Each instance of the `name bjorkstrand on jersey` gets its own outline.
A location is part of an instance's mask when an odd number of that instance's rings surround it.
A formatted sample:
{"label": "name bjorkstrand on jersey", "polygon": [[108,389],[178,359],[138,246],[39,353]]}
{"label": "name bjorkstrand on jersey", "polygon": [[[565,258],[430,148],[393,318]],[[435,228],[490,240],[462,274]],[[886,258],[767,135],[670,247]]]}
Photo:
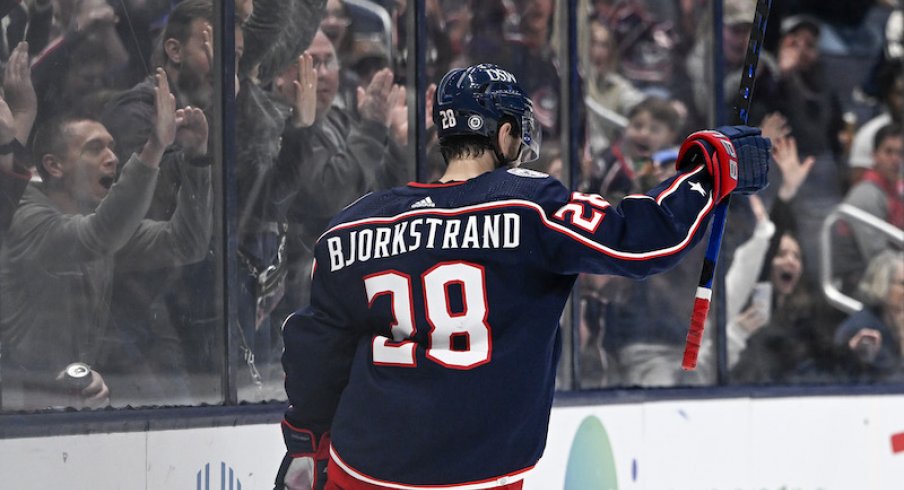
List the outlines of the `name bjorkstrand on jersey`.
{"label": "name bjorkstrand on jersey", "polygon": [[330,258],[330,271],[334,272],[357,262],[365,262],[370,260],[397,256],[420,249],[504,249],[517,248],[520,244],[521,217],[515,213],[498,213],[485,215],[472,215],[460,218],[434,217],[418,217],[398,222],[390,226],[380,226],[357,229],[327,238],[326,242]]}

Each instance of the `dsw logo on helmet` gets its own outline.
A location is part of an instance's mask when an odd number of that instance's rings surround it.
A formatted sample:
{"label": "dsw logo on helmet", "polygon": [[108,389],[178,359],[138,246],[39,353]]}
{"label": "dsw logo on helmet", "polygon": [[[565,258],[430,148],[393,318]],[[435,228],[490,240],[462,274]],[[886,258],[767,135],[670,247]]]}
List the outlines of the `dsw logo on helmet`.
{"label": "dsw logo on helmet", "polygon": [[489,75],[490,80],[495,81],[511,83],[518,83],[514,76],[510,73],[502,69],[496,68],[492,68],[486,70],[488,77]]}
{"label": "dsw logo on helmet", "polygon": [[467,68],[452,70],[444,76],[437,89],[433,116],[441,143],[451,137],[460,136],[480,136],[495,141],[500,126],[505,122],[512,122],[515,134],[521,136],[521,148],[515,163],[525,163],[536,159],[539,155],[540,139],[540,130],[534,119],[532,101],[520,86],[512,73],[492,64],[479,64]]}

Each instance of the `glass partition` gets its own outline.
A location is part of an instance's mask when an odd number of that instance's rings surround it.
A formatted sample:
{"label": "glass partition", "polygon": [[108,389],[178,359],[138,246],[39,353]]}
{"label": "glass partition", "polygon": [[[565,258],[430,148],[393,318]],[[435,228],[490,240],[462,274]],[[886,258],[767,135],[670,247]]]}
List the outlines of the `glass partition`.
{"label": "glass partition", "polygon": [[[304,3],[254,2],[254,10],[246,24],[237,113],[238,267],[239,271],[238,318],[236,381],[239,401],[256,401],[286,398],[283,389],[281,326],[286,317],[308,303],[314,244],[333,215],[365,193],[402,184],[412,179],[408,126],[410,118],[407,93],[415,94],[409,82],[406,91],[405,20],[407,13],[405,3],[362,0],[329,0],[321,13]],[[265,53],[263,46],[276,46]]]}
{"label": "glass partition", "polygon": [[186,0],[170,11],[170,2],[115,2],[89,0],[78,2],[15,2],[7,14],[11,23],[4,37],[4,103],[11,111],[15,137],[22,145],[12,158],[32,171],[32,178],[4,234],[0,273],[0,329],[3,410],[28,410],[58,407],[181,405],[222,402],[222,360],[224,355],[219,205],[222,196],[216,179],[223,167],[212,157],[222,131],[215,115],[217,77],[214,60],[214,5],[208,0]]}
{"label": "glass partition", "polygon": [[[712,93],[711,77],[705,77],[712,48],[712,23],[694,21],[708,14],[708,2],[608,1],[579,1],[578,46],[585,128],[576,190],[601,195],[614,205],[629,195],[646,192],[673,173],[680,142],[692,131],[708,126],[709,107],[696,105],[694,91]],[[704,245],[699,245],[672,270],[640,281],[611,276],[582,275],[579,282],[578,351],[576,355],[578,384],[582,388],[625,387],[665,387],[714,383],[715,351],[709,341],[703,350],[697,371],[682,371],[681,360],[696,288],[702,265]],[[715,338],[712,325],[708,330],[708,338]]]}
{"label": "glass partition", "polygon": [[[530,167],[550,173],[577,191],[600,194],[614,204],[672,174],[679,144],[692,131],[731,122],[756,1],[576,0],[328,0],[321,11],[313,2],[275,0],[31,1],[7,7],[0,44],[3,86],[0,108],[0,166],[5,206],[0,217],[0,409],[6,411],[77,408],[216,404],[284,400],[281,322],[308,301],[313,244],[334,214],[363,194],[412,181],[434,182],[445,168],[432,125],[430,89],[448,70],[481,62],[497,63],[512,72],[532,97],[543,134],[542,156]],[[562,390],[755,384],[868,383],[902,381],[902,339],[901,174],[901,57],[894,36],[897,14],[884,5],[856,5],[843,14],[800,3],[774,6],[760,63],[749,122],[771,138],[774,146],[770,188],[757,197],[735,196],[717,271],[715,295],[697,371],[682,371],[681,358],[705,245],[700,245],[675,269],[643,281],[582,275],[563,323],[565,341],[558,387]],[[217,44],[234,39],[234,74]],[[867,226],[851,206],[889,226]],[[171,91],[175,100],[157,96],[156,90]],[[234,77],[235,95],[224,88]]]}
{"label": "glass partition", "polygon": [[[766,47],[760,59],[749,122],[771,138],[774,148],[769,190],[749,200],[749,211],[736,213],[751,237],[738,247],[728,276],[727,382],[764,385],[853,384],[901,381],[902,330],[900,273],[904,259],[900,254],[904,219],[889,210],[901,202],[902,152],[901,129],[888,114],[901,113],[902,73],[900,56],[890,56],[887,48],[895,41],[879,34],[895,17],[890,7],[848,2],[843,8],[823,10],[811,1],[795,6],[780,5],[772,10]],[[725,84],[736,84],[739,76],[731,70],[738,56],[730,56],[743,36],[729,20],[741,10],[735,2],[724,2]],[[876,218],[888,234],[849,216],[836,223],[833,217],[844,203]],[[837,290],[861,303],[862,309],[849,309],[825,291]],[[857,150],[856,140],[871,141]],[[725,89],[732,101],[738,95]]]}

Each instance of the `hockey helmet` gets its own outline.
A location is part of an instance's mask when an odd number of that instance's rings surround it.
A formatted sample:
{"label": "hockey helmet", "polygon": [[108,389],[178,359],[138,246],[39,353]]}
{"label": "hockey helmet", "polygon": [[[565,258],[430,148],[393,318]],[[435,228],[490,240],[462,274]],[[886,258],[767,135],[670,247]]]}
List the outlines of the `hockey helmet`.
{"label": "hockey helmet", "polygon": [[493,64],[479,64],[463,69],[454,69],[445,75],[437,88],[433,112],[434,123],[437,128],[440,143],[453,136],[482,136],[490,139],[498,157],[500,153],[496,145],[496,136],[500,125],[506,117],[515,122],[514,132],[521,135],[521,147],[514,163],[520,164],[532,161],[538,157],[541,140],[539,127],[534,118],[532,102],[511,73]]}

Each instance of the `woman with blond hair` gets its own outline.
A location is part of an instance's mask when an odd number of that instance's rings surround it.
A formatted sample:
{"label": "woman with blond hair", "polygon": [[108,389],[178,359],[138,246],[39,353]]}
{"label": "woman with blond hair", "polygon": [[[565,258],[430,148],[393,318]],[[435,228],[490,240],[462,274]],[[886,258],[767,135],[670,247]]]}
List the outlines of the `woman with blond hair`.
{"label": "woman with blond hair", "polygon": [[853,314],[838,327],[835,336],[835,344],[848,353],[851,362],[852,374],[859,375],[860,379],[875,381],[884,380],[890,377],[904,377],[904,293],[904,252],[887,250],[872,258],[859,284],[858,293],[865,306],[862,310]]}

